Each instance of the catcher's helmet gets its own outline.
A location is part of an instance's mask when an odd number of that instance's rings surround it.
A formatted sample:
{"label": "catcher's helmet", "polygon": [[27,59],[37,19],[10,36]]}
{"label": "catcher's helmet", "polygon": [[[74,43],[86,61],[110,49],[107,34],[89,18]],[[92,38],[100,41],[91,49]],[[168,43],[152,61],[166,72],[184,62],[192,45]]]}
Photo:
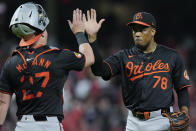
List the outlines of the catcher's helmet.
{"label": "catcher's helmet", "polygon": [[15,12],[13,16],[12,17],[9,28],[11,29],[14,34],[21,38],[22,37],[31,34],[36,33],[40,33],[44,31],[49,23],[49,20],[46,13],[42,7],[41,5],[30,2],[23,4],[18,7]]}

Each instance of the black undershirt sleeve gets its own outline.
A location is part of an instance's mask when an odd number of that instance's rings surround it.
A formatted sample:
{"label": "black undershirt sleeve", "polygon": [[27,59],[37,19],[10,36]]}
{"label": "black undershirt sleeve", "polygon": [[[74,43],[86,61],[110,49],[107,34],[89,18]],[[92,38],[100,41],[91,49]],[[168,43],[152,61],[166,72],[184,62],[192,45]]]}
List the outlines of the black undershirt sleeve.
{"label": "black undershirt sleeve", "polygon": [[109,68],[108,64],[103,61],[102,57],[99,52],[97,46],[97,41],[94,41],[96,42],[90,44],[93,50],[95,58],[95,62],[91,67],[91,69],[94,75],[96,76],[100,76],[105,80],[109,80],[111,77],[112,76],[110,66]]}
{"label": "black undershirt sleeve", "polygon": [[190,102],[188,90],[187,88],[184,88],[180,90],[176,90],[178,97],[178,105],[180,109],[182,106],[187,106],[189,109],[190,105]]}

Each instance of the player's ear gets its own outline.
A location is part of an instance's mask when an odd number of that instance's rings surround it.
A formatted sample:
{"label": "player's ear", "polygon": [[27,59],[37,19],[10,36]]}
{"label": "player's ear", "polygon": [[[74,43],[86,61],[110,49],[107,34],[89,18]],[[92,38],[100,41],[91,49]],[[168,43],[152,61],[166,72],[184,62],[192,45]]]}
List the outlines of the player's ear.
{"label": "player's ear", "polygon": [[151,31],[152,36],[155,36],[156,32],[156,29],[154,28],[152,28]]}

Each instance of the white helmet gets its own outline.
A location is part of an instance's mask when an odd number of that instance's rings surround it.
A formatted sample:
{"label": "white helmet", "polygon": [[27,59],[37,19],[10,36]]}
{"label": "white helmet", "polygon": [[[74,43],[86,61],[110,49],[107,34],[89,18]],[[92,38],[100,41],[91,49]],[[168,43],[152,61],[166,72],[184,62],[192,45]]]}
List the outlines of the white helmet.
{"label": "white helmet", "polygon": [[41,5],[30,2],[23,4],[18,7],[13,16],[11,20],[9,28],[11,29],[14,34],[21,38],[22,37],[31,34],[36,33],[40,33],[44,31],[49,23],[49,20],[47,16],[45,11],[44,10]]}

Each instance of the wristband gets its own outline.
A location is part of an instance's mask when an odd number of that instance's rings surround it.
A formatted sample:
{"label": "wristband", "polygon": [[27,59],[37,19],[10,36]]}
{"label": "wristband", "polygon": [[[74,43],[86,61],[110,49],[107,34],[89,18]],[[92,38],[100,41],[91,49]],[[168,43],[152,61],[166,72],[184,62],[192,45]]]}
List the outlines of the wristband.
{"label": "wristband", "polygon": [[85,35],[84,32],[78,32],[75,36],[77,40],[79,46],[80,45],[84,43],[89,43],[88,40],[87,40]]}

